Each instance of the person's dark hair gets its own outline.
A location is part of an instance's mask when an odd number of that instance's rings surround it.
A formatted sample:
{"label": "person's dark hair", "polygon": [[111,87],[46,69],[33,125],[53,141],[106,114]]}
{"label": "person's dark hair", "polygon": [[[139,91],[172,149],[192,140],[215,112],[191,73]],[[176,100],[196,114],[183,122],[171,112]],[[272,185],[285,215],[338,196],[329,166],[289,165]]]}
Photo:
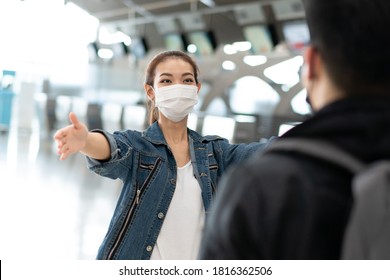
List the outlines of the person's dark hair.
{"label": "person's dark hair", "polygon": [[303,0],[305,8],[307,21],[313,46],[317,49],[323,58],[325,66],[333,81],[347,94],[365,94],[370,93],[375,94],[390,93],[390,35],[389,31],[390,23],[390,0]]}
{"label": "person's dark hair", "polygon": [[[158,54],[150,61],[146,69],[145,74],[145,84],[153,86],[154,82],[156,67],[161,63],[169,59],[180,59],[188,63],[192,66],[194,74],[194,78],[197,85],[199,82],[198,78],[199,74],[199,70],[197,65],[193,59],[186,53],[181,51],[172,50],[170,51],[165,51]],[[147,99],[147,107],[149,119],[149,125],[158,120],[158,109],[154,105],[154,103]]]}

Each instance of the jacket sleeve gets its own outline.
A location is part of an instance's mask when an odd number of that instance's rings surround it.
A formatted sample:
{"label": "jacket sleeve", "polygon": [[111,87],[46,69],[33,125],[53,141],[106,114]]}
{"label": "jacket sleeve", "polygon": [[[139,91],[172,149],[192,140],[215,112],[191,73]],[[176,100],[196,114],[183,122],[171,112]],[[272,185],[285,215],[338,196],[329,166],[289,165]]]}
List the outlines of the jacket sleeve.
{"label": "jacket sleeve", "polygon": [[256,142],[241,144],[230,144],[229,145],[227,141],[220,144],[223,145],[222,149],[224,152],[224,156],[225,166],[235,165],[243,161],[248,159],[257,154],[260,153],[270,145],[273,141],[277,139],[277,137],[272,137],[263,142]]}
{"label": "jacket sleeve", "polygon": [[118,179],[124,180],[124,178],[129,172],[132,168],[132,159],[131,154],[133,149],[127,137],[124,133],[120,132],[116,132],[112,134],[103,130],[93,130],[94,132],[98,132],[103,134],[106,138],[109,143],[111,156],[109,160],[102,161],[87,157],[88,168],[93,171],[99,175],[113,179]]}

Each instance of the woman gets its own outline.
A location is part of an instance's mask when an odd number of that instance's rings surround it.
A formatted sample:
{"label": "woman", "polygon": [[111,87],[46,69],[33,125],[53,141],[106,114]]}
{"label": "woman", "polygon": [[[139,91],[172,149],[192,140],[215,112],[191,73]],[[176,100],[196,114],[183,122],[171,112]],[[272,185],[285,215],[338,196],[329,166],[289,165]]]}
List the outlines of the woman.
{"label": "woman", "polygon": [[86,155],[90,169],[100,175],[115,179],[120,178],[123,182],[123,188],[107,233],[98,253],[97,259],[197,259],[204,222],[217,187],[218,180],[228,167],[245,159],[258,150],[264,148],[264,144],[257,143],[247,144],[229,144],[227,140],[216,136],[202,136],[186,127],[188,115],[198,101],[198,93],[201,85],[198,79],[198,69],[191,57],[181,51],[166,51],[154,57],[147,68],[144,88],[147,96],[150,109],[150,126],[143,132],[129,130],[111,133],[101,130],[88,131],[87,127],[77,119],[74,113],[70,113],[71,125],[61,129],[54,135],[61,161],[77,151]]}

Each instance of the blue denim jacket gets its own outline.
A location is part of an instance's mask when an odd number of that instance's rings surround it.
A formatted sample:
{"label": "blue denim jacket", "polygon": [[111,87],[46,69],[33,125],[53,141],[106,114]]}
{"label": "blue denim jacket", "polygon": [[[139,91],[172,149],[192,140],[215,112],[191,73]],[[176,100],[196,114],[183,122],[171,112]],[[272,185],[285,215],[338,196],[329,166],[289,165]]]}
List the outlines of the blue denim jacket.
{"label": "blue denim jacket", "polygon": [[[157,123],[153,123],[149,128],[142,132],[127,130],[111,134],[101,130],[108,140],[111,148],[111,158],[107,161],[98,161],[87,157],[89,169],[102,176],[123,181],[123,187],[120,195],[107,233],[99,250],[97,259],[149,259],[157,239],[174,192],[176,184],[177,168],[175,160]],[[203,137],[194,131],[188,129],[190,152],[194,172],[202,191],[202,198],[207,217],[217,186],[218,180],[227,168],[247,158],[256,151],[263,148],[266,144],[257,143],[245,144],[231,144],[225,139],[215,136],[209,136]]]}

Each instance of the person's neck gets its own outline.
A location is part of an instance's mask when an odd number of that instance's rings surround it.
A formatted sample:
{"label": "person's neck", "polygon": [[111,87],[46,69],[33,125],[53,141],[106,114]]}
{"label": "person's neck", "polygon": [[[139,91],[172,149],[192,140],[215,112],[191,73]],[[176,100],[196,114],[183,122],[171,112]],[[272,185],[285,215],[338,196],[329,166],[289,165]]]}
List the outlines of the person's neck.
{"label": "person's neck", "polygon": [[169,144],[179,144],[187,141],[187,130],[186,121],[184,120],[180,122],[176,123],[170,121],[166,121],[160,120],[159,123],[161,129],[163,133],[164,137]]}
{"label": "person's neck", "polygon": [[313,88],[314,94],[312,94],[311,99],[312,105],[315,110],[319,110],[324,107],[332,103],[345,97],[345,96],[344,92],[331,81],[330,81],[328,75],[327,77],[321,80],[317,80],[316,83],[315,87]]}

